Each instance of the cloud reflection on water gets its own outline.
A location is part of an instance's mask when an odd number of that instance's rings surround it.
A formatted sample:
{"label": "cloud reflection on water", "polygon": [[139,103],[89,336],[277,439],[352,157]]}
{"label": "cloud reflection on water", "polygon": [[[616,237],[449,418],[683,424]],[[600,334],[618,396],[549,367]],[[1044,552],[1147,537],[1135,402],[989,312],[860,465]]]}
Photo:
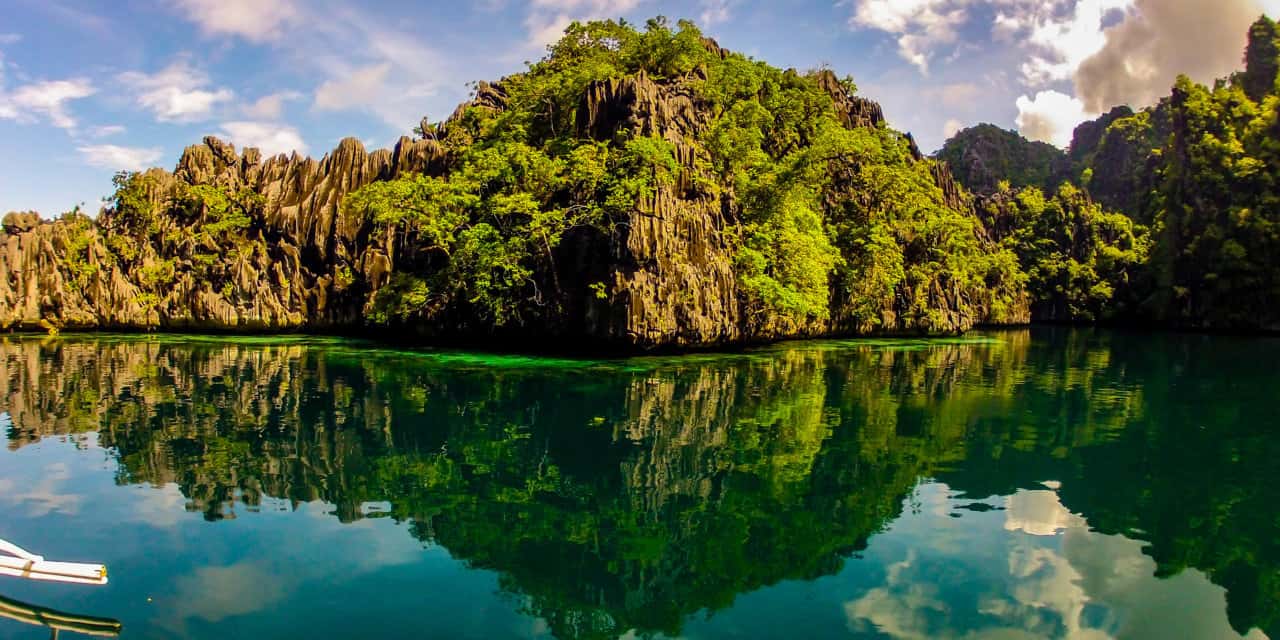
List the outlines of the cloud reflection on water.
{"label": "cloud reflection on water", "polygon": [[[901,557],[888,564],[883,583],[844,604],[844,612],[853,633],[877,633],[903,640],[1014,640],[1035,638],[1155,640],[1169,638],[1241,638],[1227,623],[1224,591],[1192,568],[1165,579],[1155,578],[1156,563],[1142,552],[1143,542],[1091,531],[1084,517],[1067,510],[1055,490],[1020,490],[1002,500],[1005,510],[975,513],[961,508],[973,501],[961,498],[944,483],[924,483],[906,501],[921,507],[907,512],[887,535],[900,538],[891,552]],[[1267,637],[1257,628],[1244,638],[1259,640]],[[957,517],[966,523],[957,527]]]}

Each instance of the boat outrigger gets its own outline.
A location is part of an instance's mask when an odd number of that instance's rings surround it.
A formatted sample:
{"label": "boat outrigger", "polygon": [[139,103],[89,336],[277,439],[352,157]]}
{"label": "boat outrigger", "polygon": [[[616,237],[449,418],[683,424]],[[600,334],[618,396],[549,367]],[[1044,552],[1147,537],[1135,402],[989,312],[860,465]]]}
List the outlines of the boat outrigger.
{"label": "boat outrigger", "polygon": [[0,540],[0,576],[10,576],[37,580],[92,585],[103,585],[108,582],[106,565],[99,564],[47,561],[41,556],[31,553],[20,547],[4,540]]}
{"label": "boat outrigger", "polygon": [[0,617],[31,625],[48,627],[51,631],[51,637],[57,639],[59,632],[65,631],[100,637],[116,637],[121,634],[122,625],[118,620],[67,613],[10,599],[0,596]]}

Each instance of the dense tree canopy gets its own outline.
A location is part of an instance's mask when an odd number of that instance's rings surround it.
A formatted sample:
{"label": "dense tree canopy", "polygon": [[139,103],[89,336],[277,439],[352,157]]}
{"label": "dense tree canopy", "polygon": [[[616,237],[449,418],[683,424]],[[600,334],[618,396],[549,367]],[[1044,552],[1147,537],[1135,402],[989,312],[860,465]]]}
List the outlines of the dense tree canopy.
{"label": "dense tree canopy", "polygon": [[[1069,155],[1069,178],[1089,195],[1078,194],[1074,187],[1057,194],[1048,208],[1041,207],[1036,193],[999,194],[978,205],[997,226],[1016,250],[1031,279],[1031,294],[1040,302],[1053,301],[1051,310],[1040,307],[1036,317],[1087,320],[1106,318],[1179,326],[1222,329],[1276,329],[1280,327],[1280,104],[1276,81],[1280,68],[1280,29],[1273,20],[1262,16],[1250,29],[1245,70],[1208,87],[1180,76],[1167,99],[1139,112],[1122,107],[1078,128]],[[1077,242],[1063,240],[1083,227],[1108,250],[1093,254],[1107,264],[1085,269]],[[967,153],[964,138],[949,143],[952,155]],[[1066,227],[1056,226],[1065,211],[1079,212]],[[1144,227],[1150,228],[1150,249],[1140,240]],[[1072,272],[1075,284],[1067,285],[1056,276]],[[1044,211],[1050,212],[1048,227],[1037,223]],[[1025,149],[1033,144],[1024,140],[1012,146]],[[1117,211],[1132,222],[1122,220],[1105,211]],[[1050,266],[1055,264],[1066,265],[1066,272]],[[1092,196],[1103,208],[1087,202]]]}
{"label": "dense tree canopy", "polygon": [[1149,253],[1146,230],[1122,214],[1106,211],[1083,191],[1066,183],[1048,197],[1035,186],[1013,191],[1006,183],[997,195],[982,202],[984,217],[1005,246],[1015,252],[1028,276],[1028,287],[1033,295],[1032,313],[1039,319],[1053,321],[1092,321],[1110,319],[1124,312],[1136,278]]}
{"label": "dense tree canopy", "polygon": [[[788,71],[720,48],[690,23],[653,19],[640,30],[624,22],[573,23],[542,59],[494,84],[477,84],[474,98],[441,122],[423,121],[415,147],[432,161],[353,183],[321,215],[343,215],[343,238],[307,235],[319,221],[281,223],[280,209],[294,205],[227,167],[234,150],[215,141],[172,175],[158,170],[120,175],[111,205],[97,222],[74,214],[64,219],[57,260],[61,281],[90,308],[137,306],[113,321],[159,326],[266,314],[273,326],[303,326],[318,308],[334,308],[322,320],[337,325],[440,327],[471,336],[555,327],[563,336],[598,317],[629,314],[636,291],[670,312],[660,322],[695,326],[697,317],[734,326],[691,338],[693,345],[801,335],[890,331],[952,332],[977,324],[1026,321],[1028,300],[1035,300],[1032,320],[1118,321],[1219,329],[1280,329],[1280,93],[1280,27],[1264,16],[1250,30],[1244,70],[1208,88],[1181,77],[1168,98],[1139,112],[1123,106],[1079,127],[1067,154],[988,125],[963,131],[933,159],[922,158],[910,137],[886,127],[878,107],[853,94],[855,84],[826,70]],[[284,292],[265,306],[256,294],[265,288]],[[653,292],[684,276],[674,294]],[[646,268],[648,283],[625,280]],[[636,244],[666,249],[634,252]]]}
{"label": "dense tree canopy", "polygon": [[1032,186],[1051,191],[1062,178],[1061,173],[1064,163],[1064,154],[1053,146],[1043,142],[1028,141],[1015,131],[1005,130],[990,124],[980,124],[961,131],[947,141],[937,154],[937,158],[951,166],[957,180],[975,193],[988,194],[997,191],[1001,182],[1007,182],[1015,188]]}
{"label": "dense tree canopy", "polygon": [[[916,161],[909,139],[884,127],[850,127],[840,120],[833,95],[821,86],[817,75],[785,71],[714,46],[690,23],[655,19],[640,31],[620,21],[573,24],[542,60],[498,83],[506,101],[500,110],[472,103],[444,122],[421,128],[452,152],[454,160],[443,176],[412,175],[370,186],[350,196],[345,206],[391,229],[404,244],[432,257],[401,274],[378,300],[374,314],[380,320],[408,320],[459,300],[482,307],[495,326],[520,318],[527,300],[539,300],[560,282],[540,280],[568,229],[590,227],[605,235],[618,235],[632,212],[654,209],[657,200],[674,197],[708,208],[726,208],[731,222],[724,232],[734,251],[733,269],[749,315],[762,314],[799,324],[830,318],[834,281],[854,316],[846,320],[859,330],[876,331],[889,308],[913,316],[925,327],[945,328],[937,309],[936,290],[958,286],[977,314],[1012,315],[1021,281],[1011,254],[983,249],[974,216],[947,206],[926,162]],[[587,131],[590,106],[583,97],[599,82],[644,77],[691,104],[692,122],[678,132],[622,126],[602,136]],[[598,295],[608,296],[607,283],[593,283]]]}

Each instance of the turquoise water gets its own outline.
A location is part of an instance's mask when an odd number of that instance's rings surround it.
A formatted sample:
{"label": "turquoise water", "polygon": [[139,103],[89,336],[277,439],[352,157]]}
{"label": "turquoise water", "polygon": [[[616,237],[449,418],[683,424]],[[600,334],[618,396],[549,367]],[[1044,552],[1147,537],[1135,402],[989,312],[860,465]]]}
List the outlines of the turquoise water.
{"label": "turquoise water", "polygon": [[[56,560],[106,563],[111,583],[97,588],[0,578],[0,616],[14,602],[120,621],[125,638],[335,637],[564,638],[1280,638],[1280,394],[1280,340],[1036,329],[982,334],[959,340],[858,340],[790,343],[736,354],[593,361],[379,348],[369,343],[317,338],[33,337],[0,340],[0,536]],[[0,638],[47,638],[49,629],[0,617]]]}

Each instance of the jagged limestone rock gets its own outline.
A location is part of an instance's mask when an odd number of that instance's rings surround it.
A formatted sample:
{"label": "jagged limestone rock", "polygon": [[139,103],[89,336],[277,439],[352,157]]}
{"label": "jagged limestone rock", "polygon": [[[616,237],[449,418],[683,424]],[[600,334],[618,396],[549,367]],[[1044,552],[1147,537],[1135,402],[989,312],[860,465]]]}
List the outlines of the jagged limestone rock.
{"label": "jagged limestone rock", "polygon": [[[449,176],[456,153],[437,139],[442,126],[423,122],[420,139],[403,138],[391,149],[368,152],[358,140],[346,139],[320,160],[293,155],[264,158],[256,148],[240,151],[213,136],[185,149],[172,173],[157,169],[146,172],[147,198],[163,214],[140,222],[108,208],[95,224],[76,217],[33,225],[28,217],[5,217],[7,251],[0,264],[0,326],[16,329],[93,328],[259,331],[370,329],[376,298],[400,273],[422,267],[426,258],[413,252],[396,228],[376,225],[369,214],[342,207],[346,196],[369,184],[409,174]],[[519,325],[496,331],[471,317],[465,304],[442,307],[407,329],[433,340],[538,339],[630,349],[706,347],[785,338],[881,332],[960,332],[987,320],[989,311],[953,282],[921,282],[909,296],[887,293],[873,329],[864,312],[852,308],[851,283],[832,275],[830,315],[797,319],[773,311],[745,308],[732,237],[743,213],[730,184],[712,193],[704,187],[710,154],[701,142],[715,119],[694,87],[707,73],[699,67],[682,79],[655,79],[644,71],[590,83],[580,97],[573,122],[578,139],[614,142],[640,136],[658,137],[671,145],[679,170],[674,180],[643,196],[610,233],[586,227],[568,231],[534,278],[555,284]],[[837,119],[847,128],[886,128],[880,105],[854,95],[828,70],[809,78],[831,97]],[[233,247],[204,229],[224,224],[211,204],[191,205],[190,194],[206,188],[248,199]],[[908,162],[929,163],[925,177],[938,187],[942,204],[958,211],[972,207],[946,166],[923,158],[911,137],[887,132],[910,150]],[[478,83],[473,100],[459,107],[451,119],[465,118],[470,107],[501,113],[508,105],[508,92],[501,83]],[[930,318],[907,312],[910,295],[928,301]],[[1002,320],[1026,320],[1025,308],[1007,313]],[[730,54],[704,39],[708,51]],[[788,82],[803,81],[794,71],[787,71]],[[605,296],[591,293],[591,286],[604,286]]]}

